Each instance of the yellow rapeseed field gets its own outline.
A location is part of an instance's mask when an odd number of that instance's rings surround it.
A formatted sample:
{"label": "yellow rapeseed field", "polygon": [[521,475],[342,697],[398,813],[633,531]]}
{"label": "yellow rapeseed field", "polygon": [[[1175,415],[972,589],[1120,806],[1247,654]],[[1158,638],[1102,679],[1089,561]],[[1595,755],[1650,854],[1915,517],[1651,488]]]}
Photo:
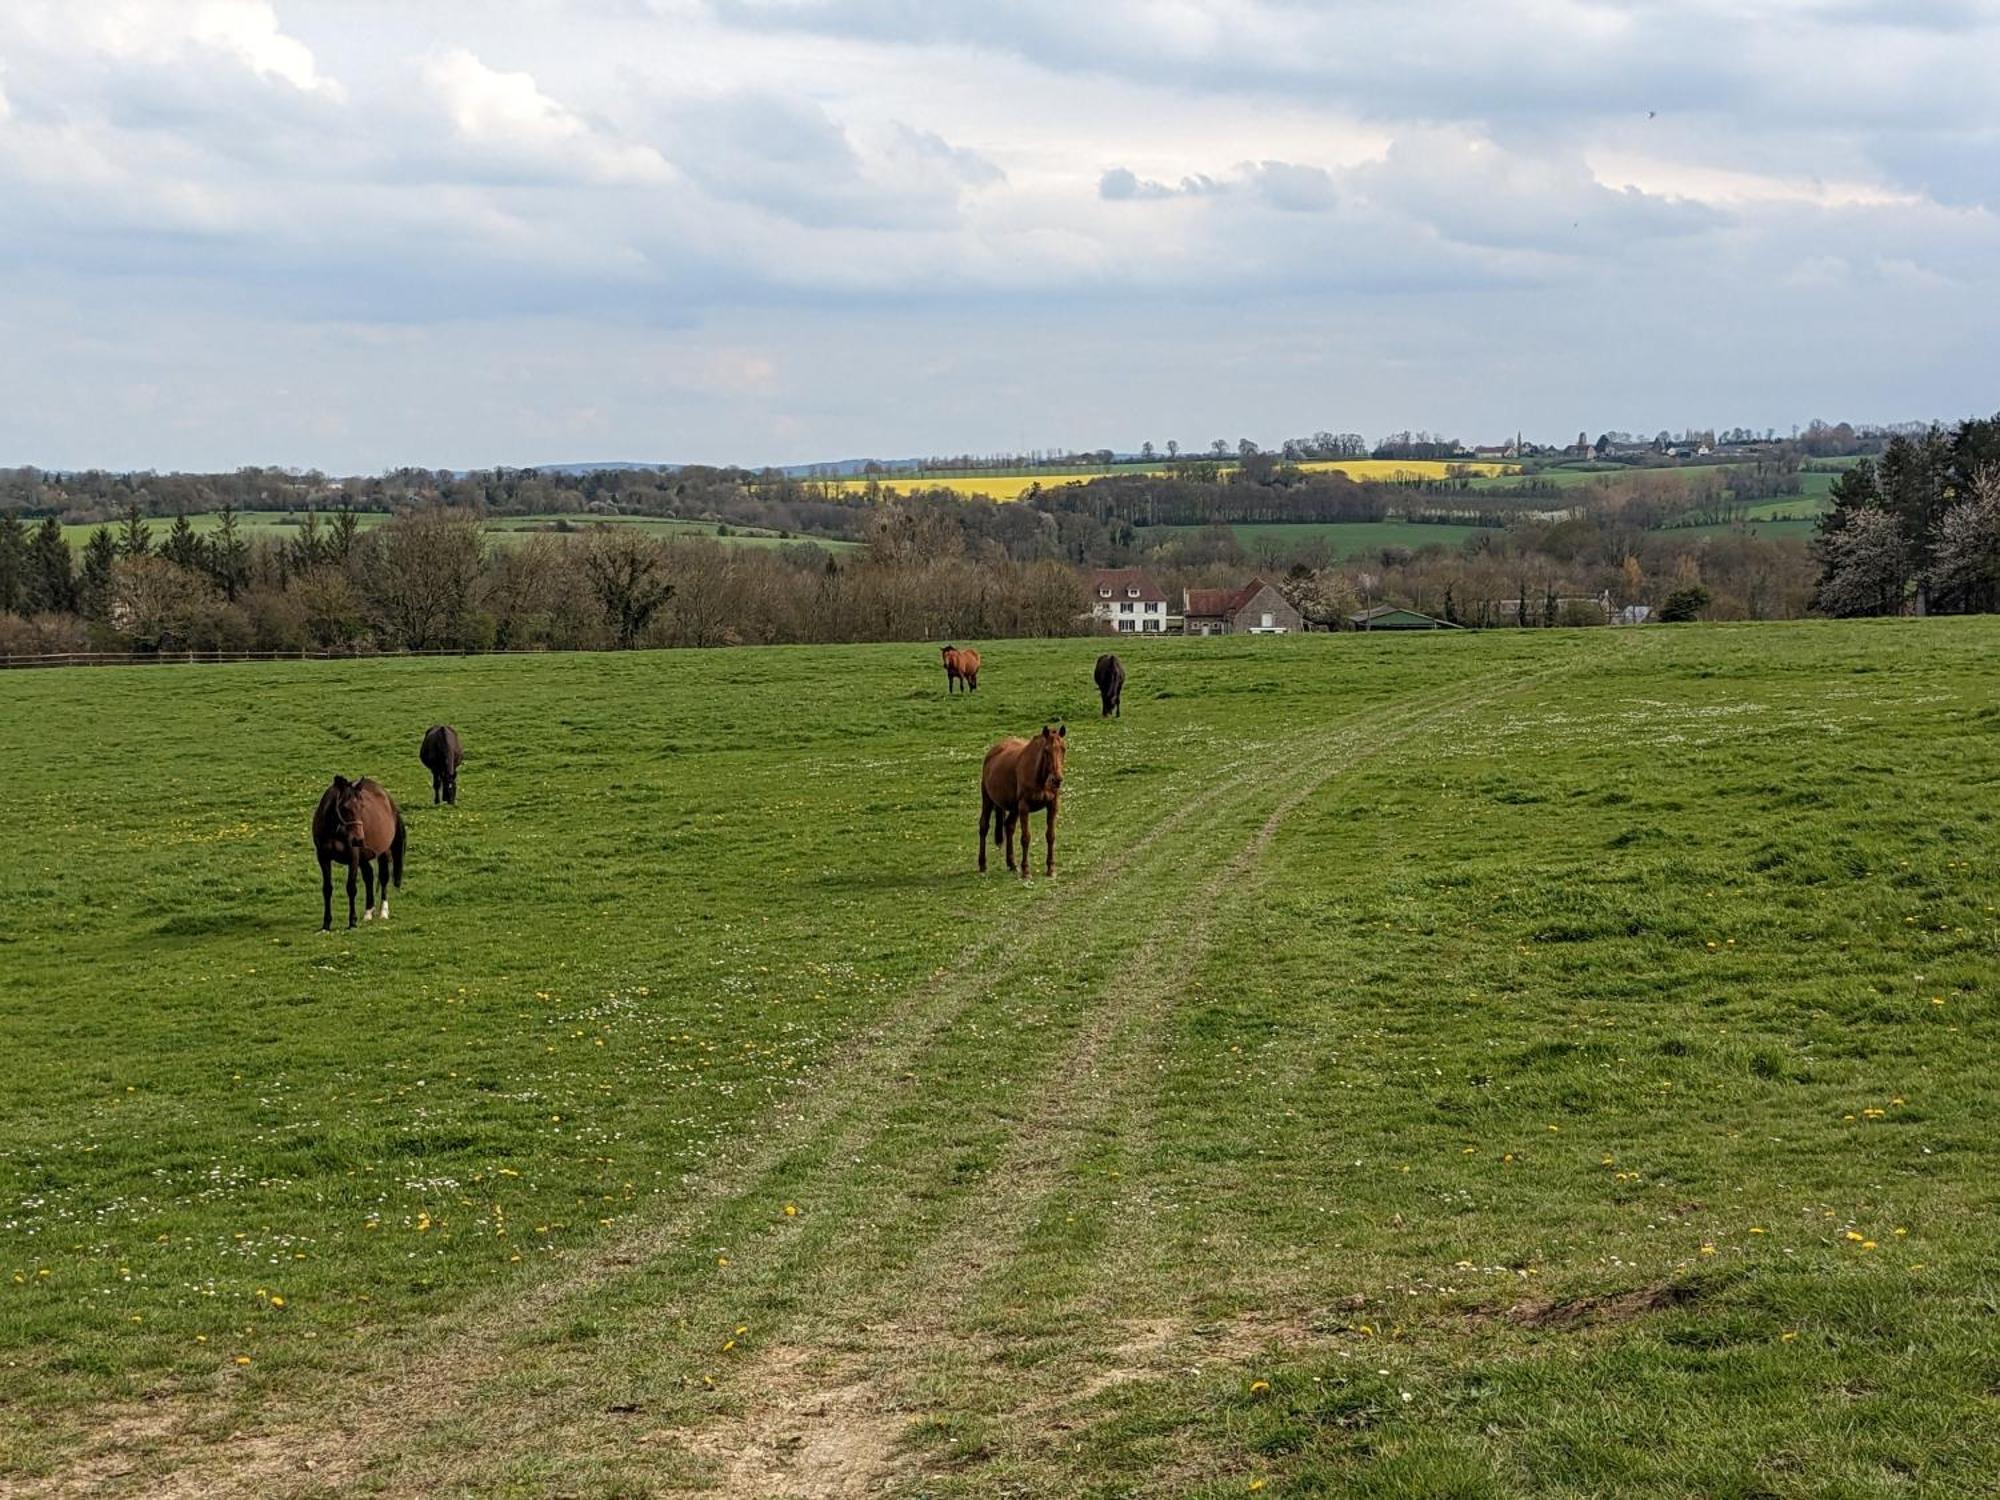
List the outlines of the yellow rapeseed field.
{"label": "yellow rapeseed field", "polygon": [[[879,482],[883,489],[902,491],[943,489],[962,496],[982,496],[998,501],[1015,501],[1034,488],[1050,489],[1106,477],[1103,473],[1050,471],[1030,476],[987,477],[888,475],[875,480],[856,478],[824,481],[834,490],[851,493],[865,490],[871,482]],[[1451,464],[1443,461],[1359,459],[1305,462],[1298,467],[1308,472],[1338,472],[1358,481],[1432,480],[1445,478],[1453,470],[1486,477],[1518,471],[1518,466],[1494,463]],[[1118,469],[1118,474],[1162,474],[1168,471],[1163,467],[1144,469],[1135,467]]]}

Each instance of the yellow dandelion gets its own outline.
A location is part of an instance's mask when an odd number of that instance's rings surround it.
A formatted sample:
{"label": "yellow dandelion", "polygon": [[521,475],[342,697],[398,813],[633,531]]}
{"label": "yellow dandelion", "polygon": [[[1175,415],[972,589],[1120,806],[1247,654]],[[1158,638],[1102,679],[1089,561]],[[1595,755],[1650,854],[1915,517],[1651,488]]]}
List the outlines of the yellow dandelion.
{"label": "yellow dandelion", "polygon": [[1266,1486],[1267,1480],[1262,1477],[1257,1477],[1250,1480],[1247,1487],[1249,1491],[1254,1492],[1263,1490]]}
{"label": "yellow dandelion", "polygon": [[1908,1231],[1906,1227],[1896,1227],[1893,1232],[1896,1237],[1901,1238],[1908,1236]]}
{"label": "yellow dandelion", "polygon": [[716,1263],[718,1267],[726,1267],[731,1264],[730,1259],[725,1256],[718,1256]]}
{"label": "yellow dandelion", "polygon": [[1844,1237],[1847,1241],[1857,1243],[1864,1240],[1864,1236],[1856,1231],[1850,1230],[1845,1232]]}
{"label": "yellow dandelion", "polygon": [[1865,1251],[1870,1251],[1877,1248],[1877,1242],[1870,1240],[1865,1240],[1861,1243],[1860,1248]]}
{"label": "yellow dandelion", "polygon": [[783,1210],[786,1217],[796,1217],[799,1212],[796,1204],[787,1202],[784,1206]]}
{"label": "yellow dandelion", "polygon": [[1717,1253],[1716,1248],[1712,1243],[1705,1243],[1700,1246],[1699,1253],[1705,1256],[1711,1256]]}
{"label": "yellow dandelion", "polygon": [[1780,1334],[1781,1342],[1789,1343],[1795,1341],[1798,1336],[1796,1332],[1788,1330]]}
{"label": "yellow dandelion", "polygon": [[1768,1231],[1761,1227],[1753,1226],[1748,1229],[1749,1234],[1758,1235],[1765,1235]]}
{"label": "yellow dandelion", "polygon": [[1271,1388],[1270,1384],[1267,1380],[1259,1379],[1250,1383],[1249,1394],[1257,1395],[1269,1392]]}
{"label": "yellow dandelion", "polygon": [[246,1355],[235,1356],[234,1363],[239,1366],[249,1366],[252,1362],[251,1357]]}
{"label": "yellow dandelion", "polygon": [[269,1299],[271,1307],[278,1308],[283,1308],[286,1304],[285,1300],[282,1296],[274,1295]]}

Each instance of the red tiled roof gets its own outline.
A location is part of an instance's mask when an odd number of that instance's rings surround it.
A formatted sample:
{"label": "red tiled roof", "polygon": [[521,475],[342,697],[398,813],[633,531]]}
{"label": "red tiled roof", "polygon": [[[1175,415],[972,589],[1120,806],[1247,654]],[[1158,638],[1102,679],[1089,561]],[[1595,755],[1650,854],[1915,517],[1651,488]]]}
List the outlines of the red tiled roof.
{"label": "red tiled roof", "polygon": [[1267,582],[1258,576],[1236,589],[1184,589],[1184,612],[1187,616],[1226,618],[1234,615],[1246,607]]}
{"label": "red tiled roof", "polygon": [[1143,567],[1118,569],[1099,569],[1094,572],[1091,585],[1093,596],[1098,597],[1105,588],[1112,589],[1112,598],[1122,600],[1132,597],[1127,591],[1135,587],[1139,589],[1138,598],[1143,601],[1166,602],[1166,596]]}

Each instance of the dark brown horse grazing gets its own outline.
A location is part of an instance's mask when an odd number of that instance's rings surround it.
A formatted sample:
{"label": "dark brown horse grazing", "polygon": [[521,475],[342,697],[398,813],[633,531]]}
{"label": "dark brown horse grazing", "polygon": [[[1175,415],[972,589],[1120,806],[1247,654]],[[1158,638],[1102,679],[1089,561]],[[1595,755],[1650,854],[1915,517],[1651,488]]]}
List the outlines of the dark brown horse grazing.
{"label": "dark brown horse grazing", "polygon": [[1122,716],[1121,702],[1122,690],[1125,680],[1125,670],[1118,656],[1106,652],[1097,659],[1094,672],[1095,682],[1102,700],[1102,716]]}
{"label": "dark brown horse grazing", "polygon": [[943,666],[947,675],[948,695],[961,680],[969,691],[976,691],[981,659],[977,652],[969,649],[962,650],[948,644],[942,647]]}
{"label": "dark brown horse grazing", "polygon": [[[388,890],[392,876],[397,889],[401,887],[407,831],[392,797],[379,785],[366,777],[353,783],[337,775],[319,803],[312,820],[313,839],[323,878],[323,932],[332,930],[332,865],[337,861],[346,865],[350,930],[356,925],[355,896],[358,873],[366,885],[365,919],[389,918]],[[378,912],[375,893],[378,881],[381,894]]]}
{"label": "dark brown horse grazing", "polygon": [[1009,870],[1015,869],[1013,834],[1017,823],[1020,831],[1020,877],[1029,879],[1030,816],[1035,810],[1046,809],[1046,874],[1053,878],[1055,871],[1056,826],[1066,753],[1066,726],[1045,727],[1033,739],[1007,738],[992,746],[985,757],[981,778],[982,804],[980,823],[978,869],[984,873],[987,864],[986,841],[991,826],[995,842],[1005,845]]}
{"label": "dark brown horse grazing", "polygon": [[448,725],[434,725],[426,731],[420,746],[420,760],[432,775],[434,803],[455,804],[458,770],[464,759],[461,741],[455,729]]}

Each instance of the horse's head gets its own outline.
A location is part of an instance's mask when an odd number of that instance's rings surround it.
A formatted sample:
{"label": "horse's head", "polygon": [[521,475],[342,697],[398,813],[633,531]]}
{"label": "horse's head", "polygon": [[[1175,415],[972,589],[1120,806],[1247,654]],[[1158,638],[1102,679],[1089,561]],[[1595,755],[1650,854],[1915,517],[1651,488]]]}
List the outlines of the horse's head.
{"label": "horse's head", "polygon": [[948,662],[955,655],[957,647],[951,644],[946,644],[941,647],[942,658]]}
{"label": "horse's head", "polygon": [[359,786],[336,774],[333,780],[334,819],[348,842],[358,845],[365,842],[365,831],[362,812],[362,802]]}
{"label": "horse's head", "polygon": [[1066,749],[1066,725],[1059,724],[1053,728],[1045,724],[1040,735],[1041,764],[1040,791],[1053,799],[1063,786]]}

